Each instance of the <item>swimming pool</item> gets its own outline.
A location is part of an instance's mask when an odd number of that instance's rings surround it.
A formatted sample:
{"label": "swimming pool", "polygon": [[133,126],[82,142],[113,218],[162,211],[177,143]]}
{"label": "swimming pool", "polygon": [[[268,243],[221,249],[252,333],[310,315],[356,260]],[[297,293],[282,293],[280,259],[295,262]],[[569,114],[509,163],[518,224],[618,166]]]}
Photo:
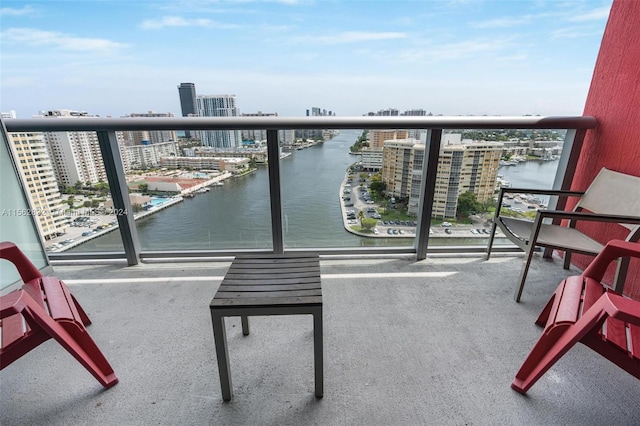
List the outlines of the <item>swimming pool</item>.
{"label": "swimming pool", "polygon": [[152,198],[149,203],[153,206],[158,206],[163,204],[169,201],[171,199],[169,198]]}

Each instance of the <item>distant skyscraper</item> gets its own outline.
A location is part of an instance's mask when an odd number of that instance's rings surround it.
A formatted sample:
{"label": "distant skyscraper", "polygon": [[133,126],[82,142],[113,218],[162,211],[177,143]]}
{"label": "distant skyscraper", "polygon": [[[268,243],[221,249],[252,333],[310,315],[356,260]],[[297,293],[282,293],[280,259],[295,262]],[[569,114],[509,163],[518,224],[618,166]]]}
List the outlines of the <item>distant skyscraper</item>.
{"label": "distant skyscraper", "polygon": [[[161,131],[126,131],[122,132],[126,146],[133,146],[141,144],[144,141],[148,141],[153,144],[162,143],[172,141],[177,141],[176,130],[163,130]],[[175,117],[172,112],[165,113],[159,113],[151,111],[147,113],[133,113],[124,117],[125,118],[135,118],[137,117],[152,118]]]}
{"label": "distant skyscraper", "polygon": [[[181,106],[182,116],[185,117],[194,116],[198,116],[198,112],[197,108],[195,84],[191,83],[181,83],[178,87],[179,94]],[[191,137],[192,135],[190,131],[185,131],[185,137]]]}
{"label": "distant skyscraper", "polygon": [[[242,130],[241,132],[243,140],[254,141],[261,141],[267,138],[265,129],[252,129],[248,130]],[[259,111],[256,113],[242,113],[241,116],[244,117],[277,117],[279,113],[264,113]]]}
{"label": "distant skyscraper", "polygon": [[[198,95],[196,99],[197,103],[198,113],[199,117],[235,117],[240,115],[236,105],[236,100],[235,95]],[[212,131],[201,131],[201,139],[203,146],[219,148],[239,148],[242,144],[241,132],[238,130],[216,130]]]}

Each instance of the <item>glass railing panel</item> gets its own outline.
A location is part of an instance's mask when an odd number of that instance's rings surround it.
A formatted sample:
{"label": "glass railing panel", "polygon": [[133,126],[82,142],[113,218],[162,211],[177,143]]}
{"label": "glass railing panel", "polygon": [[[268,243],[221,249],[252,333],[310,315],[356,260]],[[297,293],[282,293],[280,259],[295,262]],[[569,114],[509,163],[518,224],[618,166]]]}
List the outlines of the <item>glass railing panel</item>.
{"label": "glass railing panel", "polygon": [[[551,129],[547,130],[474,130],[445,132],[438,169],[438,175],[442,185],[448,185],[446,202],[442,195],[437,193],[434,202],[434,210],[429,243],[434,246],[453,245],[487,245],[499,190],[502,186],[522,188],[551,189],[557,172],[566,130]],[[525,194],[509,195],[502,209],[503,214],[527,220],[533,220],[538,209],[546,208],[549,203],[549,196]],[[447,157],[455,156],[455,145],[446,146],[445,139],[447,134],[460,134],[462,139],[469,138],[479,142],[471,142],[469,146],[490,142],[502,144],[500,158],[497,165],[495,155],[490,154],[493,148],[489,143],[485,149],[478,148],[474,154],[465,150],[459,154],[461,160],[455,168],[448,165],[452,162],[442,161]],[[472,189],[476,195],[475,199],[477,203],[473,209],[461,205],[460,195]],[[515,246],[498,230],[493,245]],[[494,187],[490,198],[486,189],[488,184]],[[446,203],[448,215],[441,215]],[[450,214],[455,207],[455,217]]]}
{"label": "glass railing panel", "polygon": [[166,179],[166,173],[173,173],[171,180],[180,179],[183,190],[179,193],[171,193],[149,192],[153,206],[145,216],[136,221],[137,230],[140,240],[142,250],[219,250],[242,249],[270,249],[272,245],[268,177],[266,166],[259,165],[247,174],[235,174],[203,169],[192,171],[184,169],[172,169],[155,173],[158,179]]}
{"label": "glass railing panel", "polygon": [[361,154],[350,154],[350,148],[362,134],[362,130],[340,130],[332,137],[324,141],[299,147],[282,160],[280,166],[283,213],[283,227],[285,248],[352,248],[375,247],[414,247],[416,217],[411,218],[406,213],[406,203],[397,202],[391,203],[388,197],[384,197],[371,190],[370,186],[377,171],[361,168]]}
{"label": "glass railing panel", "polygon": [[57,237],[46,242],[47,249],[51,254],[59,253],[124,252],[121,235],[119,231],[117,214],[123,214],[114,209],[109,189],[109,185],[101,181],[94,184],[84,183],[78,183],[72,187],[63,187],[61,196],[63,205],[65,209],[64,214],[65,223],[64,232]]}

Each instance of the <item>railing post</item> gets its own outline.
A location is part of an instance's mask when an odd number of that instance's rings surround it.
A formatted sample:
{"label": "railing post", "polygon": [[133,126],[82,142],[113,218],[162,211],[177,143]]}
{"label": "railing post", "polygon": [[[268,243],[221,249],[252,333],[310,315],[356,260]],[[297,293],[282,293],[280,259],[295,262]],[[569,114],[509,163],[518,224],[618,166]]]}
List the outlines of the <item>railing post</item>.
{"label": "railing post", "polygon": [[280,158],[278,136],[278,130],[267,130],[267,143],[268,165],[268,170],[270,194],[272,231],[273,249],[274,253],[279,254],[284,254],[284,243],[282,217],[282,205],[279,164],[280,164]]}
{"label": "railing post", "polygon": [[418,226],[416,234],[416,256],[417,260],[422,260],[426,258],[429,238],[430,223],[432,214],[439,155],[440,151],[442,134],[442,129],[433,129],[428,131],[427,136],[423,165],[421,187],[421,193],[418,218],[419,216]]}
{"label": "railing post", "polygon": [[113,207],[115,211],[127,261],[129,266],[135,265],[139,263],[140,253],[140,245],[134,219],[134,213],[130,201],[125,175],[124,167],[121,158],[117,138],[115,131],[97,131],[97,135],[113,203]]}
{"label": "railing post", "polygon": [[[552,189],[557,190],[569,190],[571,186],[586,134],[586,129],[567,129],[562,151],[556,173]],[[559,199],[555,197],[549,204],[549,209],[565,209],[567,198],[563,197]]]}
{"label": "railing post", "polygon": [[[563,145],[563,149],[560,157],[552,189],[557,190],[570,190],[571,186],[586,134],[586,129],[567,129]],[[551,196],[547,208],[549,210],[565,210],[567,202],[567,197]],[[548,258],[552,255],[553,249],[545,248],[543,253],[543,257]],[[559,225],[562,220],[554,218],[553,223]]]}

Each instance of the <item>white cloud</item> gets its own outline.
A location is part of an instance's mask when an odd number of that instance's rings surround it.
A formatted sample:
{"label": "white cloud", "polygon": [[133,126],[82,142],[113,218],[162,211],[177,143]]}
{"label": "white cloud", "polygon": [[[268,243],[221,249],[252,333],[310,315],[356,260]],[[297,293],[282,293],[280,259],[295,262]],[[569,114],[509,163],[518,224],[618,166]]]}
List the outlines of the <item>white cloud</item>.
{"label": "white cloud", "polygon": [[30,5],[26,5],[21,8],[16,8],[6,7],[0,8],[0,16],[21,16],[34,14],[37,9]]}
{"label": "white cloud", "polygon": [[158,20],[144,20],[140,26],[144,29],[159,29],[169,27],[200,27],[211,28],[234,29],[240,28],[241,26],[233,24],[221,23],[204,18],[188,19],[178,16],[166,16]]}
{"label": "white cloud", "polygon": [[332,35],[322,36],[309,36],[297,38],[298,41],[309,42],[321,44],[342,44],[360,42],[398,39],[402,39],[407,37],[406,33],[398,32],[343,32]]}
{"label": "white cloud", "polygon": [[526,24],[531,22],[533,18],[530,14],[529,16],[516,17],[512,17],[498,18],[486,21],[475,23],[471,25],[475,28],[483,29],[500,28],[507,28]]}
{"label": "white cloud", "polygon": [[606,6],[594,9],[589,12],[577,15],[569,18],[570,21],[579,22],[598,20],[605,20],[609,17],[610,7]]}
{"label": "white cloud", "polygon": [[10,42],[21,43],[33,46],[52,46],[63,50],[78,51],[94,51],[103,52],[128,47],[126,43],[120,43],[105,39],[77,37],[59,32],[41,30],[30,28],[10,28],[1,33],[4,42]]}
{"label": "white cloud", "polygon": [[435,46],[426,46],[423,48],[416,48],[404,50],[400,55],[400,59],[409,62],[418,62],[423,60],[432,61],[452,60],[472,57],[480,55],[484,56],[488,53],[502,51],[513,44],[507,39],[501,40],[489,40],[469,40],[453,43],[439,44]]}
{"label": "white cloud", "polygon": [[601,35],[602,33],[591,28],[587,27],[569,27],[560,29],[551,32],[551,37],[556,39],[565,38],[576,38],[592,36],[597,35]]}

